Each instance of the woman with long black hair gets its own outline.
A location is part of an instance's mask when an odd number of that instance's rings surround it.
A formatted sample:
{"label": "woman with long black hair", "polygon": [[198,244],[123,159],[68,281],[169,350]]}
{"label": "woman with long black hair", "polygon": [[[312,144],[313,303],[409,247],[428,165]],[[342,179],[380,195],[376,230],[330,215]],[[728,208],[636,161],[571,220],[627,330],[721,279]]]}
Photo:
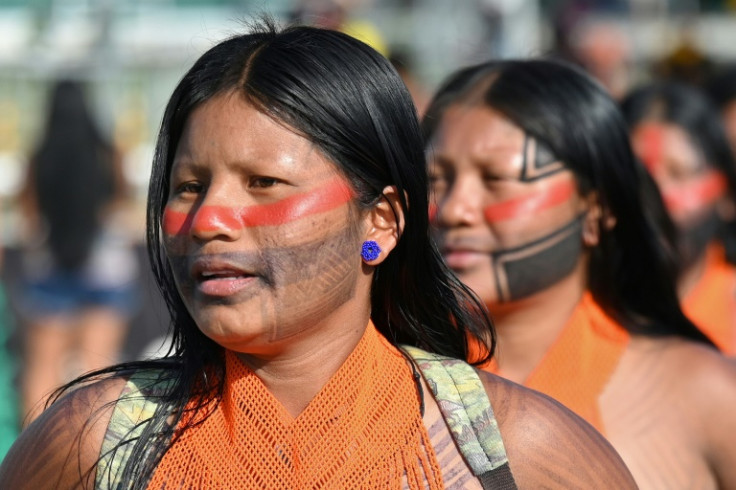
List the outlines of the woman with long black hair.
{"label": "woman with long black hair", "polygon": [[664,207],[656,192],[641,192],[655,184],[634,158],[624,120],[615,101],[590,76],[567,64],[543,60],[506,60],[470,67],[451,75],[435,96],[423,121],[428,144],[433,218],[444,259],[466,285],[475,291],[491,312],[498,336],[497,353],[485,369],[548,394],[581,415],[605,435],[622,456],[641,488],[735,488],[736,426],[736,367],[726,361],[681,311],[675,289],[674,253],[671,232]]}
{"label": "woman with long black hair", "polygon": [[19,198],[30,232],[23,250],[23,264],[19,308],[24,329],[24,354],[21,386],[24,423],[29,423],[42,409],[44,400],[55,388],[82,373],[101,368],[119,361],[129,321],[137,309],[138,263],[133,240],[119,218],[129,197],[128,186],[123,174],[121,154],[102,129],[88,101],[87,85],[79,79],[65,78],[51,83],[48,108],[39,140],[30,156],[26,179]]}
{"label": "woman with long black hair", "polygon": [[676,229],[676,249],[679,255],[678,294],[684,312],[725,354],[736,356],[736,234],[736,165],[719,115],[705,95],[695,88],[672,82],[663,82],[636,88],[622,102],[621,107],[628,124],[635,152],[655,180]]}

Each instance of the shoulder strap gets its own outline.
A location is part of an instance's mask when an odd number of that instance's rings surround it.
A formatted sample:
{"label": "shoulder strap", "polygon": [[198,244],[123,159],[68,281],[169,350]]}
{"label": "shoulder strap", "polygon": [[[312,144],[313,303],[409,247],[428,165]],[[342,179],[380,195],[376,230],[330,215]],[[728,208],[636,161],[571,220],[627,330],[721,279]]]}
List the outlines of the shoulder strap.
{"label": "shoulder strap", "polygon": [[123,471],[138,439],[151,422],[154,414],[161,401],[161,396],[171,387],[171,379],[164,376],[164,370],[155,369],[137,371],[131,376],[123,389],[114,409],[103,440],[95,478],[95,490],[112,490],[118,488]]}
{"label": "shoulder strap", "polygon": [[419,368],[433,393],[444,418],[463,456],[475,475],[480,481],[484,489],[494,489],[513,490],[517,488],[510,469],[505,449],[494,413],[484,387],[475,369],[465,362],[425,351],[412,346],[402,346],[403,350],[409,354]]}

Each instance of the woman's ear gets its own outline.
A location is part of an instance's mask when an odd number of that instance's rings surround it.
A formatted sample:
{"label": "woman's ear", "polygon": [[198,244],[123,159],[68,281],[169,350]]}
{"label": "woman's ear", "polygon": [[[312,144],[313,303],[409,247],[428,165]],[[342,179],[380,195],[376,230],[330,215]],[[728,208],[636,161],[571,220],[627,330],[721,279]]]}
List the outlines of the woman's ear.
{"label": "woman's ear", "polygon": [[376,266],[385,260],[388,255],[396,246],[400,238],[404,225],[404,212],[401,205],[398,191],[395,186],[388,186],[383,189],[381,199],[368,212],[366,217],[367,223],[363,249],[363,259],[366,264]]}
{"label": "woman's ear", "polygon": [[591,192],[586,199],[587,203],[587,211],[585,214],[583,222],[582,237],[584,245],[591,248],[599,244],[601,233],[601,226],[608,232],[616,226],[616,218],[609,212],[603,209],[598,196],[597,192]]}

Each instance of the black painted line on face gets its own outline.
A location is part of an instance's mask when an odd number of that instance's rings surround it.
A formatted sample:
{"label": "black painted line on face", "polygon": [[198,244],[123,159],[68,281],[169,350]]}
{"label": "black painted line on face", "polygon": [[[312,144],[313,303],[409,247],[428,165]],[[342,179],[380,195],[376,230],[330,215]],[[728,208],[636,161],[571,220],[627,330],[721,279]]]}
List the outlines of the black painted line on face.
{"label": "black painted line on face", "polygon": [[522,299],[545,289],[565,278],[574,270],[582,251],[582,226],[584,213],[564,226],[541,238],[520,246],[492,253],[493,272],[501,301],[507,302]]}
{"label": "black painted line on face", "polygon": [[721,224],[717,211],[713,208],[703,216],[685,226],[678,227],[678,248],[682,267],[687,268],[691,266],[704,254],[709,243],[717,237],[718,231]]}
{"label": "black painted line on face", "polygon": [[532,182],[542,178],[548,177],[565,169],[563,163],[557,159],[548,147],[525,133],[522,152],[522,164],[520,181],[525,182]]}

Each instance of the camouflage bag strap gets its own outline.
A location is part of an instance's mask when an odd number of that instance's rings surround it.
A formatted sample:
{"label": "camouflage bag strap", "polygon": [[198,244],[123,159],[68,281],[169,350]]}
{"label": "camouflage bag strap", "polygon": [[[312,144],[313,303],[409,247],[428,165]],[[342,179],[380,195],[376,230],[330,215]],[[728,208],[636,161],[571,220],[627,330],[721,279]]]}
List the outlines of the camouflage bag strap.
{"label": "camouflage bag strap", "polygon": [[157,408],[160,404],[161,396],[168,391],[171,385],[171,378],[164,377],[164,370],[155,369],[137,371],[130,377],[122,391],[114,409],[103,440],[95,478],[95,489],[102,490],[113,490],[119,487],[123,471],[137,440],[150,423]]}
{"label": "camouflage bag strap", "polygon": [[412,346],[402,346],[403,350],[413,359],[433,393],[444,418],[464,458],[485,489],[504,489],[513,490],[517,488],[510,469],[505,449],[494,413],[482,382],[474,368],[465,362],[425,351]]}

